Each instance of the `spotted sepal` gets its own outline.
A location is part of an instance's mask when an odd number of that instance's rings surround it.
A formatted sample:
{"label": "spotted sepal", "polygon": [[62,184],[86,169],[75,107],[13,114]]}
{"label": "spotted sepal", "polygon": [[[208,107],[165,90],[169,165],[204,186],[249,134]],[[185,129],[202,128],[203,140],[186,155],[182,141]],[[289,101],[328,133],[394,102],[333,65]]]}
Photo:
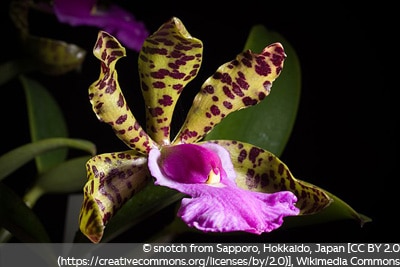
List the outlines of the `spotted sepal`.
{"label": "spotted sepal", "polygon": [[147,158],[138,154],[133,150],[130,151],[98,155],[89,160],[86,165],[88,180],[84,188],[84,198],[79,217],[80,231],[94,243],[98,243],[102,238],[105,226],[111,218],[125,202],[143,188],[150,179],[147,163]]}
{"label": "spotted sepal", "polygon": [[170,143],[170,126],[174,108],[181,93],[184,87],[196,76],[201,65],[203,45],[201,41],[191,36],[181,21],[178,18],[174,17],[159,28],[154,34],[148,37],[144,43],[139,56],[139,70],[141,82],[141,87],[145,101],[146,108],[147,128],[147,132],[157,143],[166,145]]}
{"label": "spotted sepal", "polygon": [[99,120],[111,125],[116,134],[125,144],[143,154],[147,154],[150,149],[156,145],[155,143],[146,133],[135,118],[127,104],[118,82],[118,76],[115,65],[118,60],[126,55],[125,49],[114,37],[103,31],[99,31],[98,38],[93,50],[93,53],[101,62],[100,78],[89,87],[89,98],[95,113]]}
{"label": "spotted sepal", "polygon": [[248,50],[238,55],[236,59],[221,66],[217,70],[214,75],[207,79],[203,85],[200,91],[195,98],[191,108],[188,113],[187,117],[179,133],[173,143],[190,143],[198,141],[210,131],[226,116],[232,112],[244,108],[255,105],[265,98],[270,92],[273,81],[280,75],[286,55],[282,46],[280,43],[274,43],[264,48],[261,54],[255,54]]}
{"label": "spotted sepal", "polygon": [[251,191],[264,192],[270,193],[280,191],[291,191],[297,196],[298,200],[296,205],[300,210],[300,215],[307,215],[317,213],[329,206],[332,200],[323,190],[313,185],[297,179],[293,176],[289,169],[278,157],[267,151],[253,145],[236,141],[225,140],[211,141],[210,142],[216,143],[226,148],[230,153],[233,165],[237,175],[236,180],[236,184],[240,187]]}

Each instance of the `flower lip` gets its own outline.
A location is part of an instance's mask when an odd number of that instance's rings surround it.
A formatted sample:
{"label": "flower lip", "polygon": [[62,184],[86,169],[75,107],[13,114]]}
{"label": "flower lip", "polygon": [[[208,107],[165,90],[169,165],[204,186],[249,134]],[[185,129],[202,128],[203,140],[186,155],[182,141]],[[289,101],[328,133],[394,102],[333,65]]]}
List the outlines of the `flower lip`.
{"label": "flower lip", "polygon": [[161,155],[158,162],[161,167],[163,173],[169,178],[177,182],[188,184],[205,183],[212,184],[219,183],[221,179],[226,178],[226,173],[223,168],[220,157],[213,151],[203,146],[192,144],[179,144],[181,145],[166,146],[161,149]]}

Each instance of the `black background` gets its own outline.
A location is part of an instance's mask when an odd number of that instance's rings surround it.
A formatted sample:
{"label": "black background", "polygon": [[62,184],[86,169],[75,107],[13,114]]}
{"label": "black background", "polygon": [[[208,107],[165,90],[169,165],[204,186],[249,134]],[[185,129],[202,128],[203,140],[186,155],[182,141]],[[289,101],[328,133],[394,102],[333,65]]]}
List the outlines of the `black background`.
{"label": "black background", "polygon": [[[284,229],[260,236],[245,235],[223,237],[211,235],[182,236],[180,241],[197,240],[210,240],[282,242],[398,242],[400,237],[397,225],[397,184],[398,176],[396,169],[398,145],[394,130],[397,123],[394,110],[395,92],[399,88],[389,83],[389,74],[396,52],[392,36],[397,32],[388,30],[395,21],[391,14],[392,9],[381,2],[351,6],[344,3],[321,1],[321,4],[288,3],[273,1],[246,1],[242,4],[194,2],[141,2],[116,1],[127,8],[153,32],[163,23],[173,16],[180,18],[191,35],[202,40],[204,45],[203,63],[200,73],[185,91],[178,107],[182,119],[191,103],[191,99],[204,80],[214,72],[218,66],[233,58],[242,50],[250,28],[255,24],[261,23],[268,29],[280,33],[293,47],[299,56],[302,74],[302,94],[297,118],[291,137],[281,158],[297,178],[311,182],[333,193],[348,203],[357,211],[371,217],[373,221],[361,227],[353,220],[340,221],[292,229]],[[49,77],[36,72],[28,75],[44,84],[59,102],[67,121],[71,137],[91,140],[97,145],[98,153],[119,151],[127,149],[115,136],[109,126],[99,123],[93,114],[87,95],[87,87],[98,78],[99,64],[91,53],[98,32],[94,27],[72,27],[58,23],[54,17],[32,11],[30,15],[32,32],[38,35],[56,38],[77,44],[89,51],[81,72],[72,72],[60,77]],[[0,153],[30,141],[29,137],[23,91],[17,80],[13,80],[2,86],[0,113],[2,117],[2,141]],[[128,56],[118,62],[118,68],[121,86],[134,114],[142,121],[144,109],[137,76],[137,52],[128,50]],[[47,195],[37,202],[36,210],[52,234],[55,242],[62,240],[63,223],[59,220],[64,216],[65,196]],[[2,7],[2,52],[2,61],[13,58],[18,53],[14,29]],[[163,218],[170,220],[170,212],[165,211],[151,219],[152,224],[146,223],[138,226],[116,241],[140,241],[143,235],[157,230]],[[27,165],[25,171],[29,172],[33,166]],[[62,208],[54,209],[54,202]],[[15,175],[26,176],[20,171]]]}

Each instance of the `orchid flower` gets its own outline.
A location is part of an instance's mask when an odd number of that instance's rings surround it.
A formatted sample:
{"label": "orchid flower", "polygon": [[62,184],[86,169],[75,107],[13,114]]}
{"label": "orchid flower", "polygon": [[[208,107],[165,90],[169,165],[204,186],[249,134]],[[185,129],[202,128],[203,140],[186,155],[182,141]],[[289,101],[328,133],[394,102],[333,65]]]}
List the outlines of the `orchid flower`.
{"label": "orchid flower", "polygon": [[286,55],[280,42],[269,45],[258,55],[249,50],[241,53],[235,59],[220,66],[214,74],[205,81],[195,99],[179,132],[171,140],[170,127],[174,108],[182,91],[189,82],[196,77],[202,62],[203,43],[189,34],[181,20],[174,16],[145,40],[139,55],[139,65],[140,83],[146,106],[146,130],[138,123],[127,104],[118,82],[118,76],[115,67],[117,61],[126,55],[124,47],[109,33],[100,31],[92,53],[101,61],[100,78],[89,87],[89,96],[93,109],[99,120],[110,125],[120,139],[130,148],[125,151],[98,155],[87,161],[87,172],[88,180],[84,188],[84,198],[79,218],[81,231],[94,243],[100,242],[107,223],[126,201],[132,197],[148,183],[154,181],[155,185],[164,186],[185,194],[177,215],[189,226],[205,232],[229,232],[240,231],[258,234],[272,231],[282,225],[284,217],[318,212],[330,203],[330,198],[313,186],[294,178],[286,165],[270,152],[250,144],[233,140],[214,140],[204,141],[204,137],[225,117],[232,112],[255,105],[264,99],[270,92],[272,84],[281,72]]}
{"label": "orchid flower", "polygon": [[[94,26],[107,32],[115,36],[126,46],[135,51],[139,51],[145,39],[149,34],[143,22],[137,21],[133,15],[115,4],[102,5],[96,0],[87,0],[83,1],[79,0],[54,0],[52,3],[52,12],[48,7],[47,9],[55,14],[60,22],[68,24],[72,26]],[[44,9],[43,4],[42,7]]]}

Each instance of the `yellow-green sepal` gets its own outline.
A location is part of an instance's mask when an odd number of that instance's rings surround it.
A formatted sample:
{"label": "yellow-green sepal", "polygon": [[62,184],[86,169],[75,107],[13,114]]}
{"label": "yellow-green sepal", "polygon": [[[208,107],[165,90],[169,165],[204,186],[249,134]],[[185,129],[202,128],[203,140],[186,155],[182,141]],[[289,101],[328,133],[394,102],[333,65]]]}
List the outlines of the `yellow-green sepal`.
{"label": "yellow-green sepal", "polygon": [[98,119],[110,125],[116,134],[127,146],[143,154],[147,154],[150,149],[155,146],[154,142],[146,133],[140,125],[130,110],[118,82],[118,75],[115,66],[117,61],[121,58],[126,56],[126,50],[117,39],[106,32],[99,31],[97,41],[93,49],[93,53],[101,62],[100,76],[97,81],[91,84],[89,88],[89,96],[92,107]]}
{"label": "yellow-green sepal", "polygon": [[270,152],[256,146],[246,143],[228,140],[208,141],[214,142],[224,147],[229,151],[234,168],[237,174],[236,181],[238,187],[248,190],[258,192],[272,193],[282,191],[291,191],[296,195],[297,199],[296,207],[300,208],[300,214],[304,215],[317,213],[321,211],[331,204],[332,200],[324,191],[316,186],[304,182],[295,178],[287,166],[280,159]]}
{"label": "yellow-green sepal", "polygon": [[174,141],[174,143],[191,143],[199,141],[227,116],[231,113],[235,111],[253,106],[257,104],[265,98],[270,92],[272,84],[281,73],[286,56],[283,47],[280,43],[274,43],[267,46],[258,54],[248,50],[237,55],[236,59],[226,63],[219,67],[213,76],[209,77],[202,86],[200,91],[196,96],[180,131]]}
{"label": "yellow-green sepal", "polygon": [[146,39],[139,54],[139,71],[141,83],[141,87],[146,106],[147,130],[148,134],[159,144],[170,144],[170,126],[175,106],[182,91],[187,84],[196,76],[201,65],[202,59],[203,44],[200,40],[191,36],[180,19],[174,17],[165,23],[153,34]]}
{"label": "yellow-green sepal", "polygon": [[103,235],[104,229],[107,223],[126,201],[132,197],[138,192],[151,180],[147,166],[147,158],[139,154],[133,150],[129,151],[103,154],[95,156],[88,161],[86,165],[88,180],[84,187],[84,198],[79,218],[80,230],[94,243],[99,243]]}

